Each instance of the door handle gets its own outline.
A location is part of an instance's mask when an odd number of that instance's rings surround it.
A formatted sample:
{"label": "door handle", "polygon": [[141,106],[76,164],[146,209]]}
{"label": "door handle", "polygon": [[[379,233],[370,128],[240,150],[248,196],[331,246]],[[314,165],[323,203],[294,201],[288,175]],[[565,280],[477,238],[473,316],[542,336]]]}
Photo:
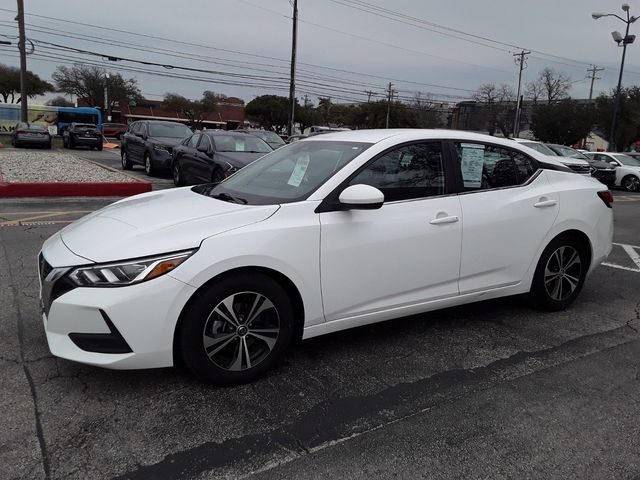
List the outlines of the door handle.
{"label": "door handle", "polygon": [[446,217],[441,217],[433,219],[429,223],[433,225],[436,225],[453,223],[460,221],[458,216],[444,216]]}
{"label": "door handle", "polygon": [[540,208],[544,208],[553,206],[557,205],[558,202],[555,200],[542,200],[542,199],[533,205],[535,206],[533,207]]}

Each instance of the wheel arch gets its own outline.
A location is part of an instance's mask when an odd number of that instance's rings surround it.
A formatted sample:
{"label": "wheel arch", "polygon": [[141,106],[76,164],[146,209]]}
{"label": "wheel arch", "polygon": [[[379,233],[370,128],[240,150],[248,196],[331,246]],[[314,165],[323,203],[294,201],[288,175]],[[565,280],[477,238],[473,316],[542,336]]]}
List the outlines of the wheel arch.
{"label": "wheel arch", "polygon": [[182,359],[178,347],[180,326],[185,319],[185,313],[190,305],[195,300],[202,290],[206,288],[213,283],[219,281],[224,278],[244,273],[260,273],[269,277],[283,287],[291,300],[294,313],[294,342],[301,341],[303,333],[305,316],[304,305],[299,289],[291,279],[284,274],[274,269],[260,266],[249,266],[247,267],[240,267],[225,271],[213,277],[199,287],[191,296],[182,309],[174,327],[173,342],[172,348],[173,352],[174,365],[182,366]]}

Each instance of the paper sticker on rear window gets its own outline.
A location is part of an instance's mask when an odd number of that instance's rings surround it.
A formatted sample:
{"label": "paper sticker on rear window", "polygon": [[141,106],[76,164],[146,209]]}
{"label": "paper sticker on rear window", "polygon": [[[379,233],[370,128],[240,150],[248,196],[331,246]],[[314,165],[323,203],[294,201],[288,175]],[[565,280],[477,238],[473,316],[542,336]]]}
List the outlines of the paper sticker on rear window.
{"label": "paper sticker on rear window", "polygon": [[461,168],[464,186],[466,188],[481,188],[482,176],[484,164],[484,145],[475,144],[461,143]]}
{"label": "paper sticker on rear window", "polygon": [[292,186],[299,187],[306,173],[310,160],[308,155],[300,155],[297,160],[292,173],[287,183]]}

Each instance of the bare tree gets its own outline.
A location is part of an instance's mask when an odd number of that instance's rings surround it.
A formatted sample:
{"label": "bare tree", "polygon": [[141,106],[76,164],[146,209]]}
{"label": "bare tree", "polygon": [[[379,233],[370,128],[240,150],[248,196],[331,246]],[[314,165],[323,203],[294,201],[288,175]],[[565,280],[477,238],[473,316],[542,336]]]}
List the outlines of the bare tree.
{"label": "bare tree", "polygon": [[536,80],[528,82],[526,84],[524,96],[529,100],[530,100],[535,104],[537,104],[539,100],[543,97],[544,91],[544,87],[540,79],[536,79]]}
{"label": "bare tree", "polygon": [[541,84],[543,96],[547,99],[547,104],[550,104],[558,100],[568,98],[568,93],[571,88],[571,79],[565,74],[561,72],[557,72],[549,67],[545,67],[540,73],[537,81]]}
{"label": "bare tree", "polygon": [[483,103],[492,104],[497,100],[498,96],[497,88],[494,83],[487,83],[482,85],[473,93],[472,97],[475,101]]}
{"label": "bare tree", "polygon": [[410,103],[410,107],[417,112],[424,128],[440,128],[445,125],[444,116],[442,115],[443,105],[434,101],[430,95],[422,96],[421,92],[417,92],[414,97],[413,102]]}

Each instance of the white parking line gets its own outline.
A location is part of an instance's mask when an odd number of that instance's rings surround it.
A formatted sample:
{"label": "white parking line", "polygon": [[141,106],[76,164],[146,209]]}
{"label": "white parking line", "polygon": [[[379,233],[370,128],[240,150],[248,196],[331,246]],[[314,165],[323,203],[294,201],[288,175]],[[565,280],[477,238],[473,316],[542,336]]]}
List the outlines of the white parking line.
{"label": "white parking line", "polygon": [[633,272],[640,273],[640,247],[638,246],[627,245],[627,244],[614,243],[612,244],[621,247],[624,252],[628,255],[631,261],[635,264],[637,268],[627,267],[629,266],[620,265],[608,262],[603,262],[602,265],[610,267],[624,270]]}

